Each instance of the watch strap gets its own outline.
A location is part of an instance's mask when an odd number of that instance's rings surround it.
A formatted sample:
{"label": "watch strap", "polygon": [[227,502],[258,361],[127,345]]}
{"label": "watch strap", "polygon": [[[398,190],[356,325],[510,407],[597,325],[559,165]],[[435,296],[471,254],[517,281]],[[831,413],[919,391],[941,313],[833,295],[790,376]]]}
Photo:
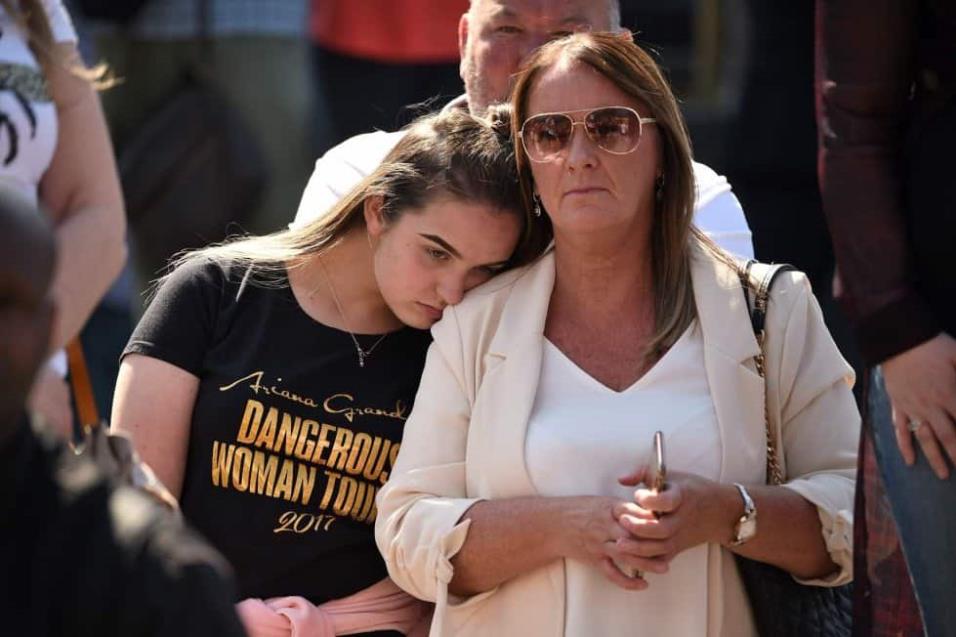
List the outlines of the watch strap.
{"label": "watch strap", "polygon": [[729,545],[734,546],[739,546],[753,537],[742,537],[742,528],[745,523],[756,519],[756,506],[747,489],[742,485],[738,483],[734,483],[744,503],[744,513],[739,519],[734,529],[735,536]]}

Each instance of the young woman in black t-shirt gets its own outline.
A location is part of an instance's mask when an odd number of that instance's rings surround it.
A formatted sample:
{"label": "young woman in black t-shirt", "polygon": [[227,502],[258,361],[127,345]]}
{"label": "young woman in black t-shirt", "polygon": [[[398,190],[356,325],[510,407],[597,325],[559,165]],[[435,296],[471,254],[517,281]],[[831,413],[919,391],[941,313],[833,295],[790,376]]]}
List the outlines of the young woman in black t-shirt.
{"label": "young woman in black t-shirt", "polygon": [[[335,631],[407,630],[417,604],[392,585],[374,543],[375,496],[391,470],[417,387],[430,337],[426,330],[468,290],[507,267],[527,260],[541,249],[519,192],[506,111],[497,111],[488,121],[454,110],[414,122],[384,163],[325,216],[305,227],[207,248],[181,258],[163,282],[125,350],[114,399],[113,428],[130,434],[139,452],[181,502],[184,514],[234,565],[244,601],[239,609],[253,635],[258,626],[334,619]],[[366,615],[341,614],[341,600],[359,594],[348,601],[365,606]],[[281,596],[298,597],[260,602]]]}

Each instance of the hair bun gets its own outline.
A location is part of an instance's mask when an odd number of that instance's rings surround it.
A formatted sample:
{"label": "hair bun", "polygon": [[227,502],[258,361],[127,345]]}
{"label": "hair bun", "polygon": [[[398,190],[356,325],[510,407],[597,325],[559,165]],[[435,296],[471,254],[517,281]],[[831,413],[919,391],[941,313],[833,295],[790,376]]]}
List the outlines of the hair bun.
{"label": "hair bun", "polygon": [[512,106],[508,103],[491,104],[487,109],[485,116],[489,124],[496,134],[503,139],[510,139],[511,135],[512,112]]}

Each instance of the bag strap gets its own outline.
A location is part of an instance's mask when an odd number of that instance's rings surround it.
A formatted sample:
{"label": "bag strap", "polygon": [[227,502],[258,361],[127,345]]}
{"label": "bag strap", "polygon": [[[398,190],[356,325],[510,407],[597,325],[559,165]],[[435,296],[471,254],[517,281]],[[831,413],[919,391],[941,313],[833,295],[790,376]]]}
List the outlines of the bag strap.
{"label": "bag strap", "polygon": [[84,431],[92,430],[100,424],[99,413],[95,402],[94,395],[88,369],[80,340],[77,336],[66,345],[72,391],[80,424]]}
{"label": "bag strap", "polygon": [[[754,284],[751,273],[756,260],[749,260],[739,274],[748,308],[753,331],[760,349],[759,353],[755,356],[755,365],[758,373],[763,380],[765,388],[764,409],[767,454],[766,475],[766,483],[773,485],[780,485],[784,483],[784,478],[780,463],[776,440],[770,421],[766,384],[765,353],[766,321],[770,291],[776,278],[784,272],[794,270],[793,266],[786,264],[772,264],[764,266],[763,276]],[[751,291],[754,295],[751,301]]]}

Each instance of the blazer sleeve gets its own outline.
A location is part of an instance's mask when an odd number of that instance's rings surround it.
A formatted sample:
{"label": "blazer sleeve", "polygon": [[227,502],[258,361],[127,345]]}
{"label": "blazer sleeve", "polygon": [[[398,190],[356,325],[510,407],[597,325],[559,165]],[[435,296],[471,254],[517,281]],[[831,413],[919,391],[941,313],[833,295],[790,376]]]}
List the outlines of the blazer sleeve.
{"label": "blazer sleeve", "polygon": [[825,543],[831,558],[840,568],[828,577],[803,583],[829,586],[843,585],[852,579],[852,529],[857,457],[860,429],[860,417],[852,392],[854,373],[838,350],[822,318],[822,314],[805,275],[791,272],[788,283],[774,290],[768,315],[768,413],[778,420],[786,479],[785,487],[797,492],[817,507]]}
{"label": "blazer sleeve", "polygon": [[447,586],[453,575],[450,559],[459,551],[465,540],[470,521],[460,521],[465,512],[480,499],[467,497],[465,466],[466,447],[472,406],[464,372],[463,350],[455,313],[451,311],[433,329],[434,341],[429,350],[423,375],[413,410],[405,426],[401,450],[389,480],[377,496],[378,515],[375,527],[376,543],[385,560],[390,576],[399,586],[420,599],[437,602],[440,607],[447,603]]}

